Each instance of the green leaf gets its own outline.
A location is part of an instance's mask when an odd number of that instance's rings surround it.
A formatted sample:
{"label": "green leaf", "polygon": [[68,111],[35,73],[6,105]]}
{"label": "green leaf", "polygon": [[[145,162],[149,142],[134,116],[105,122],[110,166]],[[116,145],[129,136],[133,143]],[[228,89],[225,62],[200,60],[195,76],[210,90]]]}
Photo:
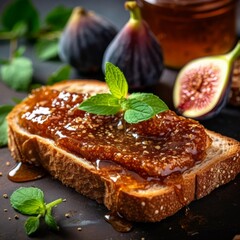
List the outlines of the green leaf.
{"label": "green leaf", "polygon": [[31,187],[20,187],[20,188],[14,191],[10,197],[10,202],[13,208],[25,215],[35,215],[37,216],[30,217],[26,220],[25,225],[25,230],[28,235],[32,234],[33,233],[39,228],[40,222],[40,217],[44,217],[46,223],[50,228],[54,230],[58,230],[58,227],[54,218],[51,213],[53,207],[63,202],[62,198],[60,198],[47,204],[45,204],[44,200],[44,196],[43,192],[39,188]]}
{"label": "green leaf", "polygon": [[35,46],[36,53],[39,59],[43,60],[47,60],[52,59],[58,57],[58,40],[56,39],[52,39],[54,40],[42,40],[38,41],[36,45]]}
{"label": "green leaf", "polygon": [[127,106],[129,108],[125,111],[124,116],[125,121],[129,123],[136,123],[147,120],[153,117],[154,116],[154,112],[151,106],[150,107],[147,103],[140,101],[139,101],[136,99],[130,99],[129,98]]}
{"label": "green leaf", "polygon": [[0,65],[3,64],[9,64],[9,60],[7,59],[0,59]]}
{"label": "green leaf", "polygon": [[31,84],[30,87],[29,91],[31,92],[33,90],[41,87],[43,85],[39,83],[33,83],[35,84]]}
{"label": "green leaf", "polygon": [[1,70],[1,77],[3,82],[4,82],[10,87],[16,90],[21,91],[27,91],[31,82],[33,74],[33,70],[32,63],[28,58],[22,57],[18,57],[20,58],[14,58],[13,60],[6,64],[2,65]]}
{"label": "green leaf", "polygon": [[17,49],[16,50],[14,53],[14,56],[15,58],[22,57],[22,56],[24,53],[26,49],[26,47],[24,46],[22,46]]}
{"label": "green leaf", "polygon": [[105,79],[108,86],[112,95],[119,99],[124,98],[127,96],[128,92],[128,85],[124,75],[120,69],[109,62],[106,63]]}
{"label": "green leaf", "polygon": [[13,106],[7,105],[4,105],[0,106],[0,147],[2,147],[6,145],[7,145],[8,141],[7,126],[6,116],[7,116],[9,112],[13,109]]}
{"label": "green leaf", "polygon": [[56,230],[54,231],[59,230],[59,228],[54,218],[51,214],[51,210],[47,211],[47,212],[44,219],[45,219],[46,224],[50,227],[50,229],[54,230]]}
{"label": "green leaf", "polygon": [[45,208],[45,206],[43,202],[39,200],[33,198],[31,199],[25,200],[21,202],[19,201],[15,201],[15,204],[13,206],[14,208],[23,214],[28,215],[33,215],[44,214]]}
{"label": "green leaf", "polygon": [[26,235],[30,235],[35,232],[37,232],[35,231],[39,228],[40,222],[39,217],[29,217],[26,221],[24,225],[26,233],[28,234]]}
{"label": "green leaf", "polygon": [[8,114],[13,108],[13,106],[11,105],[1,105],[0,108],[0,124],[1,124],[5,121],[6,117]]}
{"label": "green leaf", "polygon": [[4,122],[0,124],[0,147],[3,147],[7,145],[8,143],[8,137],[7,130],[8,124],[7,126],[7,121],[4,121]]}
{"label": "green leaf", "polygon": [[18,38],[24,36],[27,32],[27,27],[28,29],[26,22],[22,21],[18,22],[13,26],[12,32],[15,38]]}
{"label": "green leaf", "polygon": [[2,14],[2,24],[4,28],[11,31],[17,23],[22,22],[24,22],[27,26],[28,31],[27,32],[31,34],[35,33],[39,30],[40,26],[39,15],[37,11],[33,5],[30,0],[16,0],[11,2],[7,5]]}
{"label": "green leaf", "polygon": [[168,108],[168,106],[157,96],[151,93],[132,93],[129,97],[129,99],[135,99],[137,100],[145,103],[152,107],[154,114],[154,115],[167,110]]}
{"label": "green leaf", "polygon": [[42,191],[40,189],[32,187],[22,187],[13,192],[13,193],[10,198],[10,202],[13,208],[14,208],[23,214],[28,215],[33,215],[44,214],[45,212],[44,195]]}
{"label": "green leaf", "polygon": [[84,111],[86,111],[90,113],[102,115],[110,115],[115,114],[120,111],[121,107],[121,106],[118,99],[112,95],[108,93],[103,93],[105,94],[98,94],[89,98],[80,104],[79,108]]}
{"label": "green leaf", "polygon": [[22,99],[16,97],[12,97],[11,101],[12,100],[15,104],[21,103],[19,102],[22,102]]}
{"label": "green leaf", "polygon": [[53,30],[62,30],[65,26],[72,12],[72,8],[67,8],[63,6],[58,6],[48,13],[45,19],[46,24]]}
{"label": "green leaf", "polygon": [[53,84],[61,81],[66,80],[70,78],[71,68],[69,65],[64,65],[66,66],[63,66],[57,69],[57,71],[56,71],[50,76],[49,77],[47,81],[47,85],[53,85]]}
{"label": "green leaf", "polygon": [[124,116],[125,121],[129,123],[137,123],[152,118],[155,114],[159,113],[168,109],[167,105],[160,99],[156,96],[150,93],[136,93],[129,96],[129,98],[126,98],[128,93],[128,85],[126,80],[122,72],[119,68],[115,66],[111,63],[107,62],[106,67],[105,79],[111,93],[109,94],[98,94],[86,100],[80,104],[79,109],[92,113],[102,115],[108,115],[115,114],[121,110],[125,111]]}

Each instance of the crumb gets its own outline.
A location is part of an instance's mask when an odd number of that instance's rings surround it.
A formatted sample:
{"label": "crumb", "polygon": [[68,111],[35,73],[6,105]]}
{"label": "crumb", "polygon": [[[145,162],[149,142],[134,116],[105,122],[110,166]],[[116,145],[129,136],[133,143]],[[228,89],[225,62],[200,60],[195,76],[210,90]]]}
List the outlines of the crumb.
{"label": "crumb", "polygon": [[8,217],[8,220],[11,221],[11,217]]}
{"label": "crumb", "polygon": [[7,199],[8,197],[9,196],[5,193],[4,195],[3,193],[3,198]]}
{"label": "crumb", "polygon": [[78,226],[77,231],[82,231],[82,229],[83,228],[79,227]]}
{"label": "crumb", "polygon": [[0,174],[1,177],[3,175],[1,171]]}
{"label": "crumb", "polygon": [[65,217],[68,218],[70,218],[70,213],[65,213]]}
{"label": "crumb", "polygon": [[10,166],[10,162],[8,160],[6,163],[6,166]]}
{"label": "crumb", "polygon": [[4,208],[4,212],[7,212],[9,210],[5,209]]}
{"label": "crumb", "polygon": [[68,200],[64,199],[61,201],[65,202]]}
{"label": "crumb", "polygon": [[20,216],[16,215],[13,217],[17,220],[20,218],[18,217]]}

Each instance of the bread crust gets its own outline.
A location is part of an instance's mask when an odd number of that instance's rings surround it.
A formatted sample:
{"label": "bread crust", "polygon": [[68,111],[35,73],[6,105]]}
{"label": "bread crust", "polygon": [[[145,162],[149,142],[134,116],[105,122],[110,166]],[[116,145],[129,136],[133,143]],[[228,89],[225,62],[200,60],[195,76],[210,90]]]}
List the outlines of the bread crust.
{"label": "bread crust", "polygon": [[[71,153],[65,151],[56,146],[53,141],[37,135],[31,134],[19,126],[16,117],[24,106],[25,100],[14,108],[8,116],[8,126],[9,148],[14,159],[18,162],[27,162],[36,165],[41,165],[55,178],[59,180],[65,185],[73,188],[80,193],[105,205],[111,211],[117,212],[127,219],[132,221],[151,222],[159,221],[173,214],[194,200],[203,197],[207,195],[216,188],[234,179],[240,171],[240,145],[238,141],[221,135],[211,131],[206,130],[213,141],[212,145],[208,150],[207,156],[205,160],[183,174],[177,181],[170,184],[157,184],[149,189],[143,190],[133,187],[121,188],[112,180],[107,176],[100,175],[98,170],[86,160],[78,157]],[[51,87],[51,88],[76,92],[88,92],[93,94],[107,91],[107,87],[105,83],[94,80],[76,80],[58,83]]]}

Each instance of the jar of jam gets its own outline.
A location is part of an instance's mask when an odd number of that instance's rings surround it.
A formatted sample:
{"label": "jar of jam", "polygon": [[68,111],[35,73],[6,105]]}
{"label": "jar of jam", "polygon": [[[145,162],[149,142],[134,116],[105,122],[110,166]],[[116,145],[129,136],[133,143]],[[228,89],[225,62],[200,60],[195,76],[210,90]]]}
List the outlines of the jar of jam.
{"label": "jar of jam", "polygon": [[162,47],[164,56],[164,62],[166,66],[174,68],[180,68],[188,62],[193,59],[200,57],[219,54],[223,54],[227,52],[235,45],[237,36],[236,31],[236,16],[237,0],[139,0],[139,4],[141,8],[143,18],[147,21],[151,29],[158,39]]}

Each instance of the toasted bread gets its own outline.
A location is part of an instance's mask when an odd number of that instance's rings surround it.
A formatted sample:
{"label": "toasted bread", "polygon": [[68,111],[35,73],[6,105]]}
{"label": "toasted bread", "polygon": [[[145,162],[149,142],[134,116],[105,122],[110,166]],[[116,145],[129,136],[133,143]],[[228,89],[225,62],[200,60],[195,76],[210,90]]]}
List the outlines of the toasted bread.
{"label": "toasted bread", "polygon": [[[185,206],[194,200],[201,198],[207,195],[216,188],[234,179],[240,171],[240,144],[238,141],[208,130],[205,131],[212,140],[211,146],[207,148],[206,156],[203,161],[199,162],[176,178],[171,179],[166,185],[161,181],[154,182],[146,188],[140,187],[142,183],[149,181],[140,177],[135,173],[127,170],[117,164],[118,172],[117,176],[111,174],[107,167],[108,163],[107,161],[103,167],[91,164],[88,160],[57,146],[53,140],[29,132],[19,124],[17,117],[25,106],[26,100],[16,106],[8,116],[8,126],[9,148],[14,159],[18,162],[27,162],[37,166],[41,165],[55,178],[60,180],[65,185],[71,187],[82,194],[103,204],[110,210],[118,213],[125,218],[132,221],[155,222],[172,215]],[[68,81],[53,85],[49,88],[81,93],[88,93],[92,94],[107,91],[107,86],[103,83],[98,81],[82,80],[80,81]],[[126,185],[117,184],[121,178],[123,183],[130,176]],[[105,174],[100,174],[102,170]]]}

